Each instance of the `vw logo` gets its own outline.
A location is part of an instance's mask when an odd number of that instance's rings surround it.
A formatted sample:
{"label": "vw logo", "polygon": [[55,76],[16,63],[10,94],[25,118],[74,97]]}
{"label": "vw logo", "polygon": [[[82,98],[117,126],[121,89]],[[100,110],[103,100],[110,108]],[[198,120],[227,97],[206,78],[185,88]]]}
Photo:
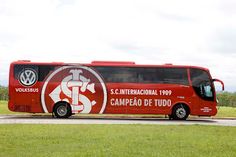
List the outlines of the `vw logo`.
{"label": "vw logo", "polygon": [[24,86],[31,86],[35,84],[38,78],[37,79],[37,74],[35,70],[31,69],[26,69],[22,71],[19,76],[19,82]]}

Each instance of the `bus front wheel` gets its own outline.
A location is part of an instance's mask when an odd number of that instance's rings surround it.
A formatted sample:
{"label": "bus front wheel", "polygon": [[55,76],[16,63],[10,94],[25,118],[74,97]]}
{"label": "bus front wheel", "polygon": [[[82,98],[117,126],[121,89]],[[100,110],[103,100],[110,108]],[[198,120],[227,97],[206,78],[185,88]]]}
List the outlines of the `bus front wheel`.
{"label": "bus front wheel", "polygon": [[175,120],[186,120],[188,118],[189,114],[189,110],[188,106],[187,106],[184,104],[179,104],[173,107],[173,108],[171,117]]}
{"label": "bus front wheel", "polygon": [[60,102],[56,103],[54,107],[53,112],[57,118],[67,118],[71,116],[72,114],[70,105],[66,102]]}

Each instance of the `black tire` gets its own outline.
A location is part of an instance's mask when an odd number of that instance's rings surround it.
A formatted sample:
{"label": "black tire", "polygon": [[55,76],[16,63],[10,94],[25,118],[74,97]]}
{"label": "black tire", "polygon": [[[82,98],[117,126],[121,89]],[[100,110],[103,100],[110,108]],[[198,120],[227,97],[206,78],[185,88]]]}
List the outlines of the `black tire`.
{"label": "black tire", "polygon": [[170,115],[168,115],[169,120],[172,120],[173,118],[172,114]]}
{"label": "black tire", "polygon": [[188,118],[189,114],[189,108],[184,104],[179,104],[173,107],[173,108],[171,117],[175,120],[186,120]]}
{"label": "black tire", "polygon": [[60,102],[56,104],[55,105],[53,111],[56,117],[59,118],[67,118],[71,116],[72,115],[71,108],[69,104],[65,102]]}

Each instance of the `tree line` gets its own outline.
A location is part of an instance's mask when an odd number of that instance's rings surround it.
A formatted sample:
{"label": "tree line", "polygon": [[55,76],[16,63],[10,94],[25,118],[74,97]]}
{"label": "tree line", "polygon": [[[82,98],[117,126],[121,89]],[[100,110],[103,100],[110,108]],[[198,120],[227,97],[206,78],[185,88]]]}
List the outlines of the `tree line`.
{"label": "tree line", "polygon": [[0,86],[0,100],[8,100],[8,88],[3,86]]}
{"label": "tree line", "polygon": [[220,92],[222,93],[217,93],[217,98],[219,102],[218,103],[219,106],[223,106],[236,107],[236,92],[233,93],[229,92]]}
{"label": "tree line", "polygon": [[[232,93],[233,92],[220,92],[222,93],[217,93],[217,97],[219,102],[218,104],[219,106],[223,106],[236,107],[236,92]],[[7,102],[8,98],[8,88],[3,86],[0,86],[0,100],[6,100]]]}

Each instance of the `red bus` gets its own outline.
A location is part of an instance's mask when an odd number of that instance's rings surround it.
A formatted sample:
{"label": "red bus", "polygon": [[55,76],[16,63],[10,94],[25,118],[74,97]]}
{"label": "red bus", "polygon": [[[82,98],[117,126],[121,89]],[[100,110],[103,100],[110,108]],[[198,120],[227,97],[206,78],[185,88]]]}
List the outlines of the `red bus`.
{"label": "red bus", "polygon": [[48,63],[39,63],[28,61],[17,61],[10,64],[9,83],[9,102],[8,104],[9,110],[17,112],[42,113],[51,113],[59,118],[67,118],[76,113],[105,114],[160,114],[169,115],[170,119],[185,120],[189,115],[208,116],[214,116],[217,112],[217,102],[215,88],[213,82],[218,80],[222,85],[222,89],[224,89],[224,83],[217,79],[212,79],[208,69],[202,67],[190,66],[184,66],[168,64],[164,65],[138,65],[133,62],[111,62],[95,61],[89,64],[70,64],[58,62]]}

